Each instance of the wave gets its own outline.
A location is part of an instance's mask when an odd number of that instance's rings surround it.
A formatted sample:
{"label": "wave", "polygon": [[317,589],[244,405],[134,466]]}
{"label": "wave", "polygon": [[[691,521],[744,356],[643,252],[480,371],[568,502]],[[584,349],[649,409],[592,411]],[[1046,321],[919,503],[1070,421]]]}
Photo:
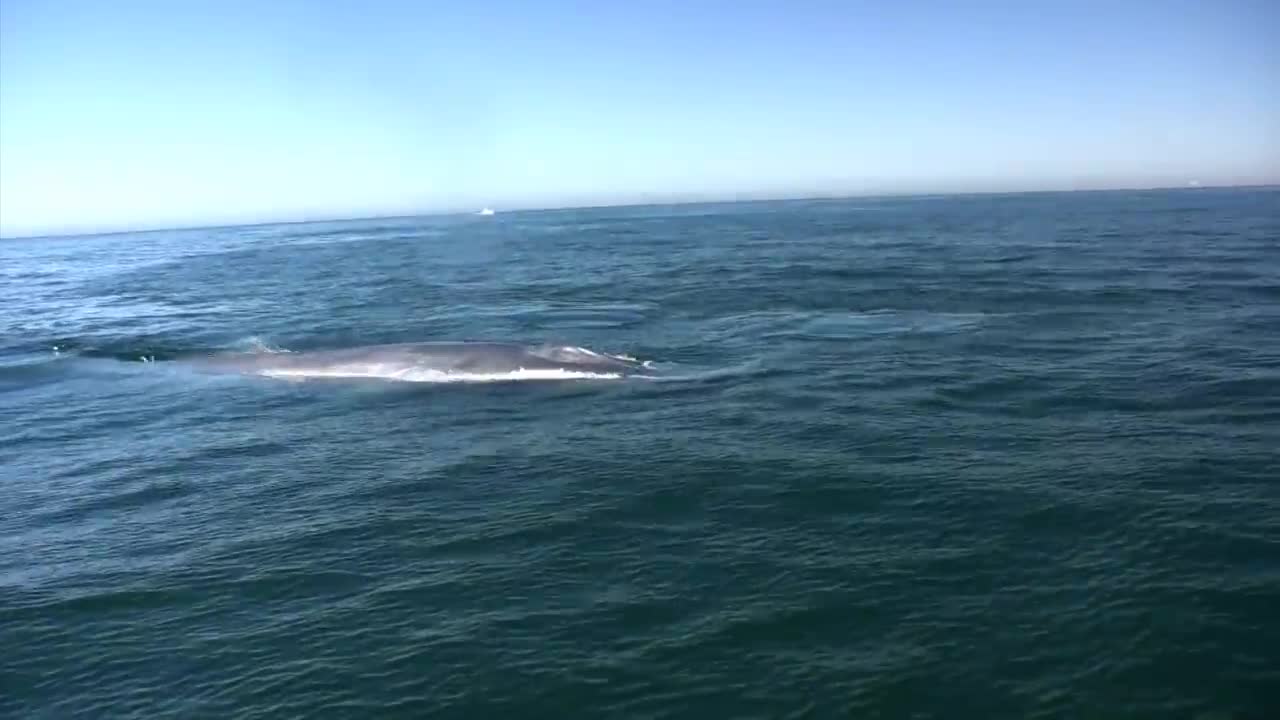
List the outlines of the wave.
{"label": "wave", "polygon": [[630,380],[649,383],[689,383],[722,382],[769,373],[768,369],[755,362],[714,369],[686,369],[683,373],[671,365],[645,362],[643,368],[659,371],[659,374],[647,375],[553,369],[526,369],[497,373],[473,373],[377,366],[306,370],[264,369],[249,374],[268,378],[301,381],[312,379],[371,379],[418,383],[485,383],[580,380]]}
{"label": "wave", "polygon": [[654,383],[720,383],[770,375],[779,371],[756,360],[721,367],[703,368],[682,367],[668,363],[659,364],[651,362],[644,363],[645,368],[657,371],[654,375],[636,375],[636,379]]}
{"label": "wave", "polygon": [[426,369],[410,369],[375,366],[364,367],[346,367],[330,369],[289,370],[279,369],[258,371],[253,374],[265,377],[294,380],[321,379],[376,379],[420,383],[482,383],[587,379],[610,380],[623,378],[620,373],[596,373],[555,369],[519,370],[497,373],[479,373],[449,372]]}
{"label": "wave", "polygon": [[236,342],[231,345],[233,349],[249,353],[263,353],[267,354],[288,353],[294,352],[292,350],[275,345],[269,342],[263,338],[255,335],[247,337]]}
{"label": "wave", "polygon": [[581,346],[561,346],[546,345],[539,347],[534,347],[530,349],[531,354],[551,360],[562,362],[579,362],[602,359],[615,360],[644,366],[651,363],[651,361],[642,361],[632,356],[619,353],[598,352]]}
{"label": "wave", "polygon": [[[661,383],[715,382],[742,378],[765,372],[758,364],[750,363],[738,366],[690,372],[654,375],[624,375],[620,373],[602,373],[556,369],[526,369],[497,373],[448,372],[436,370],[373,366],[363,367],[348,367],[320,370],[300,370],[270,369],[257,371],[251,374],[269,378],[302,381],[313,379],[371,379],[418,383],[485,383],[580,380],[614,380],[629,379],[642,382]],[[645,364],[649,368],[657,368],[652,364]]]}
{"label": "wave", "polygon": [[[185,344],[166,338],[120,338],[98,342],[69,338],[39,344],[41,349],[23,354],[23,363],[30,363],[32,368],[5,368],[4,377],[8,384],[22,385],[25,377],[47,363],[62,361],[64,372],[87,362],[113,361],[131,366],[146,365],[184,366],[204,374],[203,362],[215,358],[245,358],[246,366],[236,373],[242,376],[301,382],[311,380],[375,380],[409,383],[467,384],[572,381],[613,381],[623,379],[661,383],[717,383],[760,373],[762,368],[755,364],[720,367],[695,366],[637,358],[626,353],[600,351],[581,346],[544,344],[528,346],[529,355],[558,362],[587,365],[600,360],[616,360],[633,366],[642,372],[619,371],[614,367],[520,368],[507,371],[483,372],[417,367],[399,362],[345,362],[324,366],[252,366],[253,357],[300,357],[307,354],[305,349],[286,347],[260,335],[250,335],[218,344]],[[187,361],[197,361],[193,367]],[[52,370],[52,365],[40,370]]]}
{"label": "wave", "polygon": [[228,352],[251,354],[269,354],[294,352],[292,350],[275,344],[260,336],[255,335],[217,344],[198,344],[162,337],[111,338],[107,339],[59,337],[51,340],[14,345],[4,348],[0,355],[38,358],[45,360],[77,358],[131,362],[161,362]]}

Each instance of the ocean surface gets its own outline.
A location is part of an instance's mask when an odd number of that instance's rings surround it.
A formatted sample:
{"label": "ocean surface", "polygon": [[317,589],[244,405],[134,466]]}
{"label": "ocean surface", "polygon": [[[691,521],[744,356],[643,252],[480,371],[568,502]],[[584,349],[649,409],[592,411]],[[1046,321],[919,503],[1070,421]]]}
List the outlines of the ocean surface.
{"label": "ocean surface", "polygon": [[[560,210],[0,240],[0,716],[7,718],[1126,718],[1231,720],[1280,718],[1280,190],[1203,190],[926,197]],[[649,361],[657,376],[440,382],[444,377],[282,378],[199,372],[188,361],[215,353],[267,354],[437,340],[564,344]]]}

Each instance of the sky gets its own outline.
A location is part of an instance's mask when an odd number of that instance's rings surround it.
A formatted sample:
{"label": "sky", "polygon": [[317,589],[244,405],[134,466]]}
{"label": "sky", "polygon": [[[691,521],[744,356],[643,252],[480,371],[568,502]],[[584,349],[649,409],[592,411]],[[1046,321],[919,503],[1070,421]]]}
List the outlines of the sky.
{"label": "sky", "polygon": [[134,1],[0,0],[0,235],[496,209],[740,198],[1280,183],[1280,3],[1273,0],[912,1],[720,0],[446,2],[243,0]]}

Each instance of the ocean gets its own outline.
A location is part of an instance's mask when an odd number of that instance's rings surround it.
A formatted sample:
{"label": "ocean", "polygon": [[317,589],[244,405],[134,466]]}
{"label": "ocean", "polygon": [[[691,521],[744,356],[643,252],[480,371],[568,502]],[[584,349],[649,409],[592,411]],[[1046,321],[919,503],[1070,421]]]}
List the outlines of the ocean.
{"label": "ocean", "polygon": [[[600,208],[249,226],[0,241],[0,716],[7,718],[1124,718],[1236,720],[1280,717],[1280,189],[1259,188],[909,197]],[[657,377],[494,378],[450,383],[435,375],[295,379],[194,371],[189,360],[215,353],[292,353],[422,341],[557,343],[651,362]]]}

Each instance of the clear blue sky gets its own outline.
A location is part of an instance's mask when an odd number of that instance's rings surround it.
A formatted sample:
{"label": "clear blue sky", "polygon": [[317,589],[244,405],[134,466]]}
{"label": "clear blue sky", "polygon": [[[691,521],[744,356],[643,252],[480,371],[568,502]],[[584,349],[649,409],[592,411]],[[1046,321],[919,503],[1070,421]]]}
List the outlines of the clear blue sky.
{"label": "clear blue sky", "polygon": [[552,206],[698,198],[1170,185],[1280,182],[1280,1],[1124,0],[1060,2],[725,1],[437,2],[238,0],[129,1],[0,0],[0,233],[13,234],[64,229],[141,227],[466,209]]}

